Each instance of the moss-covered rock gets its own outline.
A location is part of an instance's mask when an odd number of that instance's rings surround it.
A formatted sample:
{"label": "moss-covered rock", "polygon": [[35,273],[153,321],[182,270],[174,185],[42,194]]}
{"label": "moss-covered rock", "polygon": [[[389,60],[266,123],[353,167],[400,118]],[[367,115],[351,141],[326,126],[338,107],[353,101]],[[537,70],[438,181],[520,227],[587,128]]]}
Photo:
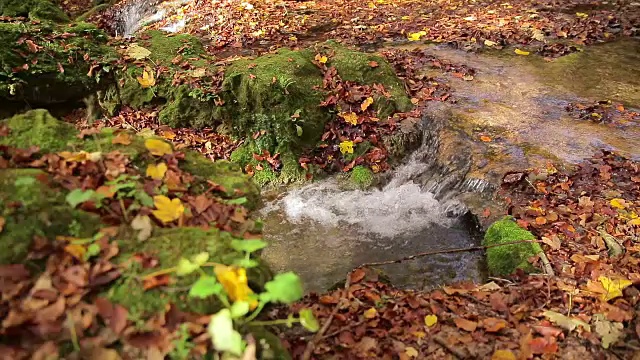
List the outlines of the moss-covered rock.
{"label": "moss-covered rock", "polygon": [[[487,263],[489,271],[495,275],[506,275],[510,274],[517,269],[521,269],[530,272],[536,270],[534,266],[529,263],[528,259],[537,255],[543,251],[538,243],[522,243],[510,245],[498,246],[487,249]],[[524,240],[536,240],[536,237],[530,232],[520,227],[510,217],[506,217],[493,223],[488,229],[485,235],[483,243],[483,246],[496,245]]]}
{"label": "moss-covered rock", "polygon": [[75,136],[77,130],[70,124],[62,122],[54,118],[47,110],[37,109],[22,114],[16,115],[4,121],[11,131],[10,136],[0,137],[0,144],[8,145],[18,148],[27,148],[31,146],[38,146],[43,153],[60,151],[66,148],[69,144],[78,140]]}
{"label": "moss-covered rock", "polygon": [[374,180],[374,176],[372,171],[368,168],[364,166],[359,165],[359,166],[354,167],[350,175],[350,180],[352,184],[356,187],[360,189],[365,189],[369,187],[373,184]]}
{"label": "moss-covered rock", "polygon": [[116,58],[115,52],[106,44],[107,38],[106,34],[92,25],[84,23],[68,25],[54,25],[45,21],[39,24],[15,22],[0,22],[0,42],[4,45],[0,50],[0,101],[25,102],[31,105],[46,105],[80,100],[109,82],[109,78],[105,73],[109,68],[107,64]]}
{"label": "moss-covered rock", "polygon": [[35,169],[2,169],[0,173],[0,215],[5,221],[4,227],[0,234],[0,264],[19,263],[24,261],[34,236],[38,235],[53,241],[59,235],[65,236],[86,237],[94,235],[100,227],[100,219],[95,215],[79,210],[72,209],[65,201],[65,193],[59,189],[53,189],[46,185],[48,177],[45,173]]}
{"label": "moss-covered rock", "polygon": [[68,22],[69,19],[62,9],[52,2],[48,0],[0,0],[0,16],[11,17],[24,17],[33,20],[46,20],[56,22]]}
{"label": "moss-covered rock", "polygon": [[[124,240],[119,242],[121,253],[116,260],[128,264],[129,268],[124,272],[124,276],[105,293],[110,300],[126,307],[132,319],[142,319],[153,314],[164,310],[168,303],[173,303],[183,310],[207,314],[216,312],[222,306],[214,298],[202,300],[187,297],[189,285],[199,278],[197,274],[178,278],[177,282],[164,289],[154,289],[145,291],[142,285],[141,278],[159,269],[142,269],[134,262],[127,261],[133,253],[139,252],[157,257],[162,268],[169,268],[177,265],[180,258],[189,258],[202,252],[210,253],[209,262],[230,264],[237,260],[244,258],[244,254],[233,250],[230,245],[233,238],[229,233],[220,231],[216,229],[208,230],[188,228],[157,229],[152,237],[142,242],[131,240]],[[250,286],[258,291],[272,276],[268,266],[261,263],[258,267],[249,269],[247,273]],[[211,267],[204,269],[211,274]]]}

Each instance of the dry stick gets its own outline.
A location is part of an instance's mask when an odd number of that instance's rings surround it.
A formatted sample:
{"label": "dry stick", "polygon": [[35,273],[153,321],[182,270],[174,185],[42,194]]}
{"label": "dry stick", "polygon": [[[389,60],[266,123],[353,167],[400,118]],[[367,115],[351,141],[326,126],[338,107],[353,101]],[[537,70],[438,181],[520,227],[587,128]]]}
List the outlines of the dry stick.
{"label": "dry stick", "polygon": [[453,347],[450,345],[443,339],[439,336],[435,336],[433,337],[434,341],[447,350],[460,360],[469,358],[469,356],[467,352],[463,349]]}
{"label": "dry stick", "polygon": [[328,329],[333,319],[339,310],[343,305],[343,303],[348,302],[349,291],[351,280],[350,272],[346,278],[344,289],[344,293],[336,305],[329,317],[326,321],[321,329],[316,333],[314,337],[307,345],[304,353],[302,359],[304,360],[308,360],[310,359],[316,343],[320,341],[323,337],[323,335]]}
{"label": "dry stick", "polygon": [[521,241],[516,241],[497,244],[485,246],[474,246],[466,248],[461,248],[441,250],[424,252],[405,257],[400,259],[384,261],[376,262],[364,263],[357,268],[366,267],[392,264],[396,263],[400,263],[404,261],[411,260],[421,257],[438,254],[452,253],[472,251],[478,251],[500,246],[520,244],[523,243],[540,243],[540,241],[534,240],[519,240]]}

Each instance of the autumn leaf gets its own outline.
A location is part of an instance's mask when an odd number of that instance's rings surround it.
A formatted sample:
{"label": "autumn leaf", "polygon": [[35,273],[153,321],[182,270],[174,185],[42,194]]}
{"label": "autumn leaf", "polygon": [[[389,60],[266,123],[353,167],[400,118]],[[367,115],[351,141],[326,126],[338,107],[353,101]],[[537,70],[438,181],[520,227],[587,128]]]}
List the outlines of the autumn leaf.
{"label": "autumn leaf", "polygon": [[130,145],[132,141],[131,137],[128,133],[124,132],[119,132],[112,140],[112,144]]}
{"label": "autumn leaf", "polygon": [[249,302],[251,309],[255,309],[258,304],[257,300],[249,298],[254,292],[248,287],[248,280],[245,268],[238,268],[221,265],[214,267],[215,276],[222,285],[229,298],[233,301],[242,301]]}
{"label": "autumn leaf", "polygon": [[149,216],[143,215],[138,214],[131,222],[131,227],[135,230],[139,230],[137,238],[140,242],[146,240],[151,236],[152,230],[152,225],[151,220]]}
{"label": "autumn leaf", "polygon": [[621,338],[623,334],[623,324],[619,322],[613,322],[606,320],[604,314],[595,314],[593,318],[595,325],[595,332],[601,336],[601,344],[604,349],[608,349],[610,346]]}
{"label": "autumn leaf", "polygon": [[416,357],[419,355],[418,351],[413,347],[406,347],[405,349],[405,353],[407,357],[411,358],[415,358]]}
{"label": "autumn leaf", "polygon": [[427,35],[427,32],[425,31],[419,31],[421,32],[411,33],[407,37],[409,41],[418,41],[422,38],[420,37]]}
{"label": "autumn leaf", "polygon": [[339,147],[342,154],[351,153],[349,154],[353,153],[354,149],[353,150],[354,145],[352,141],[348,141],[348,140],[340,143]]}
{"label": "autumn leaf", "polygon": [[433,315],[429,315],[425,316],[424,320],[425,324],[427,327],[431,327],[435,325],[436,324],[438,320],[437,316],[432,314]]}
{"label": "autumn leaf", "polygon": [[148,176],[155,180],[162,180],[167,170],[167,165],[163,162],[156,165],[154,164],[149,164],[146,170],[146,176]]}
{"label": "autumn leaf", "polygon": [[583,321],[576,318],[566,316],[557,312],[551,311],[546,311],[542,314],[552,322],[557,325],[571,332],[579,326],[583,328],[588,332],[592,331],[589,325]]}
{"label": "autumn leaf", "polygon": [[339,116],[343,118],[345,121],[346,122],[353,125],[357,125],[358,120],[358,116],[354,112],[350,112],[348,113],[339,113]]}
{"label": "autumn leaf", "polygon": [[576,15],[578,17],[584,19],[588,18],[589,15],[585,13],[579,12],[577,12]]}
{"label": "autumn leaf", "polygon": [[367,110],[367,109],[374,101],[372,97],[367,97],[363,102],[361,105],[361,109],[363,112]]}
{"label": "autumn leaf", "polygon": [[156,83],[153,73],[150,69],[144,69],[143,72],[142,77],[138,76],[137,79],[142,88],[148,88],[154,86]]}
{"label": "autumn leaf", "polygon": [[516,357],[514,353],[510,350],[496,350],[493,354],[491,358],[491,360],[516,360]]}
{"label": "autumn leaf", "polygon": [[145,142],[145,147],[149,150],[152,155],[161,156],[168,154],[173,154],[173,151],[171,145],[161,140],[157,139],[146,139]]}
{"label": "autumn leaf", "polygon": [[521,50],[516,48],[514,51],[517,55],[521,55],[526,56],[530,54],[530,52]]}
{"label": "autumn leaf", "polygon": [[64,251],[71,255],[78,260],[83,261],[86,252],[86,248],[82,245],[76,244],[69,244],[64,247]]}
{"label": "autumn leaf", "polygon": [[3,230],[4,226],[6,222],[5,218],[1,216],[0,217],[0,234]]}
{"label": "autumn leaf", "polygon": [[322,64],[326,64],[328,60],[327,56],[321,55],[316,53],[315,60]]}
{"label": "autumn leaf", "polygon": [[496,45],[497,45],[497,43],[493,41],[489,40],[484,40],[484,45],[488,47],[492,47]]}
{"label": "autumn leaf", "polygon": [[125,55],[135,60],[142,60],[148,57],[151,53],[149,50],[134,43],[129,46],[125,51]]}
{"label": "autumn leaf", "polygon": [[484,135],[482,135],[481,137],[480,135],[480,140],[484,142],[491,142],[492,140],[492,138],[488,136]]}
{"label": "autumn leaf", "polygon": [[465,330],[469,332],[472,332],[476,330],[478,324],[475,322],[459,317],[454,319],[454,322],[458,328]]}
{"label": "autumn leaf", "polygon": [[377,311],[374,307],[370,308],[364,312],[364,317],[367,319],[371,319],[375,318],[377,314]]}
{"label": "autumn leaf", "polygon": [[604,301],[608,301],[615,298],[619,297],[623,295],[622,290],[631,285],[632,285],[632,281],[625,279],[611,279],[601,275],[598,279],[601,283],[605,291],[605,292],[601,297]]}
{"label": "autumn leaf", "polygon": [[157,209],[152,211],[153,215],[158,219],[164,223],[168,223],[176,220],[180,218],[184,212],[185,209],[181,202],[179,198],[170,199],[163,195],[154,196],[154,205]]}
{"label": "autumn leaf", "polygon": [[624,199],[619,198],[615,198],[610,200],[610,205],[615,208],[618,209],[624,209],[628,206],[625,201]]}

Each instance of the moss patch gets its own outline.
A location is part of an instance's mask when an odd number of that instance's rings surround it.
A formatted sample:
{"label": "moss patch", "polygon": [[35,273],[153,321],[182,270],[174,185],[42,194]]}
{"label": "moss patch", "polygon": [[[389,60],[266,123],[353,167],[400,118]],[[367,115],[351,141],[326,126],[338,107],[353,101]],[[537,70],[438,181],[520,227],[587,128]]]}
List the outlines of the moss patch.
{"label": "moss patch", "polygon": [[31,146],[38,146],[42,152],[55,152],[64,149],[70,143],[78,140],[74,137],[77,133],[76,129],[71,125],[57,120],[47,111],[42,109],[38,109],[21,114],[0,122],[4,122],[9,128],[11,132],[9,136],[0,137],[0,144],[7,145],[19,148],[27,148]]}
{"label": "moss patch", "polygon": [[[51,189],[44,182],[48,177],[43,172],[33,169],[5,169],[0,171],[0,214],[6,221],[4,228],[0,235],[0,264],[17,263],[24,261],[34,235],[38,235],[53,240],[58,235],[72,235],[78,237],[87,237],[95,234],[101,225],[98,216],[79,210],[72,209],[65,201],[65,193],[58,189]],[[20,206],[9,206],[12,204],[20,204]]]}
{"label": "moss patch", "polygon": [[[106,44],[107,38],[106,34],[92,25],[84,23],[59,26],[44,22],[39,24],[23,23],[0,23],[0,42],[5,45],[0,49],[0,99],[19,102],[27,102],[31,105],[45,105],[79,100],[108,83],[109,77],[104,77],[108,62],[116,59],[115,52]],[[87,76],[91,67],[91,76]]]}
{"label": "moss patch", "polygon": [[354,167],[350,175],[350,180],[353,185],[360,189],[365,189],[369,187],[373,184],[374,178],[373,172],[368,168],[364,166],[359,165],[359,166]]}
{"label": "moss patch", "polygon": [[8,17],[24,17],[33,20],[46,20],[56,22],[68,22],[69,19],[65,13],[59,7],[49,0],[0,0],[0,15]]}
{"label": "moss patch", "polygon": [[[140,252],[158,257],[161,268],[168,268],[176,265],[181,257],[189,258],[201,252],[207,251],[212,255],[208,261],[229,264],[244,257],[243,253],[238,253],[230,247],[232,236],[228,233],[215,230],[188,228],[156,229],[155,234],[150,238],[141,243],[134,240],[120,240],[121,255],[115,261],[126,262],[133,253]],[[188,285],[192,284],[197,278],[197,274],[179,278],[176,283],[171,285],[168,289],[155,289],[144,291],[140,277],[159,269],[152,269],[144,270],[130,261],[130,266],[123,277],[105,293],[110,300],[124,306],[128,309],[132,319],[144,319],[148,316],[164,310],[169,303],[174,303],[181,309],[205,314],[214,313],[220,309],[220,304],[214,299],[199,300],[187,297]],[[249,282],[256,288],[261,288],[272,276],[266,264],[248,271]],[[212,274],[211,267],[204,270]]]}
{"label": "moss patch", "polygon": [[[523,243],[519,244],[499,246],[487,249],[487,263],[490,272],[495,275],[507,275],[519,268],[529,272],[537,270],[528,261],[529,258],[535,256],[543,251],[539,244],[535,243]],[[516,222],[507,217],[497,221],[490,226],[485,235],[483,245],[486,246],[518,241],[525,240],[536,240],[536,237],[530,232],[518,226]]]}

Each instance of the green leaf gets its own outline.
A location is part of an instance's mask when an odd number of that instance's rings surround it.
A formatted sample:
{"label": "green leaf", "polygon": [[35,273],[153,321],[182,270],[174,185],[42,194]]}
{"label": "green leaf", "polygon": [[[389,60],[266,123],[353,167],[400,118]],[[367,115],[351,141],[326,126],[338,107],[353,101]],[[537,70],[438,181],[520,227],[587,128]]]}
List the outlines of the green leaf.
{"label": "green leaf", "polygon": [[307,308],[305,308],[299,311],[300,321],[301,325],[306,329],[312,332],[317,332],[319,329],[319,324],[313,313],[311,309]]}
{"label": "green leaf", "polygon": [[213,346],[217,351],[229,353],[236,356],[241,356],[245,345],[240,334],[233,327],[233,323],[230,310],[225,308],[221,310],[216,314],[212,316],[207,330],[211,337]]}
{"label": "green leaf", "polygon": [[33,185],[36,181],[36,179],[35,177],[27,176],[23,176],[16,178],[16,180],[14,182],[14,186],[18,187],[25,186]]}
{"label": "green leaf", "polygon": [[238,301],[234,303],[233,304],[230,309],[231,313],[231,317],[235,319],[241,317],[245,315],[249,312],[250,308],[250,306],[249,302],[243,301]]}
{"label": "green leaf", "polygon": [[209,258],[209,253],[207,252],[201,252],[193,257],[192,259],[194,264],[196,264],[199,266],[201,266],[207,262]]}
{"label": "green leaf", "polygon": [[267,246],[267,244],[265,241],[257,239],[249,239],[245,240],[235,239],[231,241],[231,247],[235,250],[250,253],[254,252],[263,248]]}
{"label": "green leaf", "polygon": [[303,290],[301,282],[298,276],[292,272],[286,272],[288,273],[277,274],[274,279],[266,283],[265,286],[266,291],[269,295],[271,301],[281,302],[286,304],[290,304],[302,298],[303,294]]}
{"label": "green leaf", "polygon": [[91,199],[95,193],[95,190],[90,190],[84,191],[81,189],[75,189],[68,194],[65,199],[68,204],[74,208],[79,204],[83,203]]}
{"label": "green leaf", "polygon": [[241,198],[232,199],[227,201],[228,204],[235,205],[241,205],[246,203],[247,202],[247,198],[245,197],[239,197]]}
{"label": "green leaf", "polygon": [[185,258],[181,258],[178,263],[176,271],[176,275],[179,276],[184,276],[189,274],[193,272],[199,268],[200,266],[196,264]]}
{"label": "green leaf", "polygon": [[303,135],[303,130],[301,126],[297,125],[296,126],[297,135],[300,137]]}
{"label": "green leaf", "polygon": [[153,208],[154,206],[154,202],[152,197],[145,192],[143,191],[139,191],[135,193],[135,198],[144,206]]}
{"label": "green leaf", "polygon": [[188,295],[191,297],[203,299],[209,297],[213,295],[217,295],[221,293],[223,289],[222,284],[219,283],[215,277],[206,275],[200,277],[192,286],[190,290]]}
{"label": "green leaf", "polygon": [[134,43],[134,44],[130,45],[125,51],[125,54],[129,57],[135,60],[142,60],[148,57],[151,53],[149,50]]}
{"label": "green leaf", "polygon": [[95,243],[91,243],[87,248],[87,252],[85,254],[86,259],[90,259],[92,257],[96,256],[100,253],[101,249],[99,245]]}
{"label": "green leaf", "polygon": [[243,258],[242,259],[238,259],[233,262],[233,265],[244,268],[253,268],[258,266],[259,262],[253,259],[249,259]]}

